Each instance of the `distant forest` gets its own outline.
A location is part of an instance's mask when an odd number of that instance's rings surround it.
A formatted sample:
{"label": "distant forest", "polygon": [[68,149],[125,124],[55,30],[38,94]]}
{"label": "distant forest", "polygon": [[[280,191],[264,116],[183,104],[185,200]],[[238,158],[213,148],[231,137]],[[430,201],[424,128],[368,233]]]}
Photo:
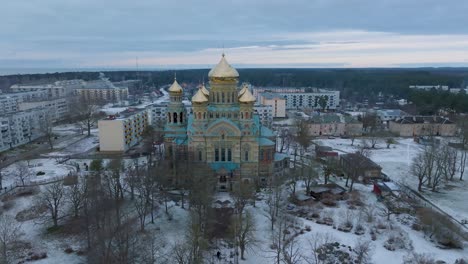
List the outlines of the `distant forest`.
{"label": "distant forest", "polygon": [[[405,98],[415,103],[423,113],[431,113],[440,108],[449,108],[461,112],[468,112],[468,96],[464,94],[450,94],[446,92],[432,92],[411,91],[407,86],[412,85],[447,85],[451,88],[464,88],[468,86],[468,68],[419,68],[415,69],[238,69],[240,76],[240,82],[248,82],[255,86],[300,87],[313,87],[335,89],[341,91],[341,98],[354,101],[368,100],[372,102],[376,101],[379,93],[396,98]],[[207,79],[208,69],[191,70],[151,71],[104,71],[105,75],[113,81],[119,81],[135,79],[141,79],[143,84],[142,90],[137,92],[145,92],[150,88],[172,83],[176,71],[178,81],[190,86],[198,84]],[[19,83],[25,84],[30,83],[48,82],[57,80],[78,79],[90,80],[98,78],[98,72],[66,72],[62,73],[42,74],[28,74],[0,76],[0,89],[6,91],[11,85]]]}

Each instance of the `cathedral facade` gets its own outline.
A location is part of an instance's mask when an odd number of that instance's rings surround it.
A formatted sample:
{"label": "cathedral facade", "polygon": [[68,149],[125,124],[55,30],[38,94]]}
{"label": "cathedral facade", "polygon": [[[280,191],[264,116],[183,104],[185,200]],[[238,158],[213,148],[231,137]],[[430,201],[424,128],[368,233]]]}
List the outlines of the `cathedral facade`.
{"label": "cathedral facade", "polygon": [[165,146],[168,159],[180,159],[176,152],[188,154],[183,156],[189,159],[195,173],[201,173],[209,177],[215,177],[218,190],[231,190],[234,183],[241,181],[265,186],[274,172],[275,146],[275,135],[269,128],[262,126],[258,115],[254,113],[255,98],[247,86],[238,87],[239,77],[238,71],[230,65],[223,54],[219,63],[208,73],[209,81],[209,90],[203,85],[192,98],[192,113],[187,113],[182,102],[183,90],[176,80],[169,89],[170,101],[167,108],[167,121],[165,127]]}

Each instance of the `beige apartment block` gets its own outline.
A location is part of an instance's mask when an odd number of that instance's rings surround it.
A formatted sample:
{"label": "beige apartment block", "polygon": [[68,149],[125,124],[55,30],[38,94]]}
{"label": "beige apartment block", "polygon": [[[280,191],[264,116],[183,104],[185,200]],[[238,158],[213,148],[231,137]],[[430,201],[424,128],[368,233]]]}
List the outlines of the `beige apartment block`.
{"label": "beige apartment block", "polygon": [[274,118],[280,117],[278,118],[286,117],[286,99],[282,96],[280,94],[268,93],[261,93],[260,96],[260,100],[262,105],[268,105],[272,107],[272,113]]}
{"label": "beige apartment block", "polygon": [[112,115],[104,119],[98,121],[99,136],[100,152],[124,152],[133,146],[135,146],[142,138],[144,131],[148,125],[148,115],[146,110],[138,109],[127,109],[127,110],[117,115]]}

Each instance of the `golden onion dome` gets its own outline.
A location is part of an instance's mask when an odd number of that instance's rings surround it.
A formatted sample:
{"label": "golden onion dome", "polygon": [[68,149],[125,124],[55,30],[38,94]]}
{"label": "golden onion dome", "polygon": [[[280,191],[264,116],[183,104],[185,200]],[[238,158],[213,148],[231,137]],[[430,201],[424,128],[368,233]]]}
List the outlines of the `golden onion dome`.
{"label": "golden onion dome", "polygon": [[203,92],[201,87],[192,98],[192,102],[195,103],[203,103],[208,102],[208,97]]}
{"label": "golden onion dome", "polygon": [[239,102],[244,103],[252,103],[256,101],[255,97],[252,94],[246,85],[245,84],[239,93],[238,98]]}
{"label": "golden onion dome", "polygon": [[227,61],[225,58],[224,52],[220,61],[213,69],[212,68],[208,74],[209,78],[238,78],[239,74],[236,69],[231,66]]}
{"label": "golden onion dome", "polygon": [[209,96],[209,92],[206,88],[204,84],[203,84],[201,88],[200,89],[204,95]]}
{"label": "golden onion dome", "polygon": [[179,85],[176,79],[174,79],[174,82],[170,87],[168,91],[170,92],[177,93],[182,93],[183,91],[182,87]]}

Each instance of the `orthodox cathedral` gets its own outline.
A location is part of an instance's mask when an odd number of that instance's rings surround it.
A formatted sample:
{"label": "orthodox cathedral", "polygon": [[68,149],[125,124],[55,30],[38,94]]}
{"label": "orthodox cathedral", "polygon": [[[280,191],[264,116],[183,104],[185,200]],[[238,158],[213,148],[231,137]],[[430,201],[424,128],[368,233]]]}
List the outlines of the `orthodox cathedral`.
{"label": "orthodox cathedral", "polygon": [[[218,190],[230,190],[236,181],[253,182],[259,185],[265,185],[274,171],[275,147],[275,136],[269,128],[262,126],[258,115],[254,113],[255,98],[246,85],[238,88],[239,76],[237,70],[230,65],[223,54],[219,63],[208,73],[209,81],[209,90],[203,85],[192,98],[192,111],[188,114],[182,101],[183,97],[183,89],[176,80],[168,90],[170,99],[167,109],[167,120],[164,130],[164,143],[168,159],[180,159],[180,155],[176,156],[176,152],[186,153],[185,158],[190,159],[195,174],[198,167],[206,169],[197,172],[216,178]],[[206,166],[197,166],[197,164]]]}

